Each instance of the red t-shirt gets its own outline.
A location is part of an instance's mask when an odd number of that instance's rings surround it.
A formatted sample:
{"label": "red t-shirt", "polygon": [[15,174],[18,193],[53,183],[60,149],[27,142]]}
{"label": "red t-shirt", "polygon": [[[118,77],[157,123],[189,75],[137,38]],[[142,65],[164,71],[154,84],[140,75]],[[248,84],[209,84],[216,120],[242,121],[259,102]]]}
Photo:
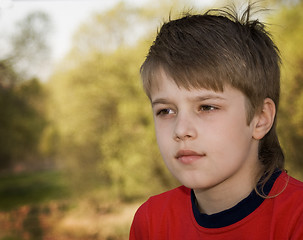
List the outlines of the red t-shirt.
{"label": "red t-shirt", "polygon": [[[197,213],[197,210],[193,200],[194,196],[193,191],[183,186],[150,198],[136,212],[132,225],[130,233],[130,240],[163,240],[161,239],[183,240],[188,239],[193,240],[197,239],[202,240],[275,240],[303,240],[303,183],[296,180],[283,172],[275,180],[271,185],[269,191],[269,197],[279,193],[279,195],[273,198],[261,199],[252,193],[247,199],[242,200],[239,204],[232,208],[217,214],[209,215]],[[213,223],[208,225],[208,221]]]}

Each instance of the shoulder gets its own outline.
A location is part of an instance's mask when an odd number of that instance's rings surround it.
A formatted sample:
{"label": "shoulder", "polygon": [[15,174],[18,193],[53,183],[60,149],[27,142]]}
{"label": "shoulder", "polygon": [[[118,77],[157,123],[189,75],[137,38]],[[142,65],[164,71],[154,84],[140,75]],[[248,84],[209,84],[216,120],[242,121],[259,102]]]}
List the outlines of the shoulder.
{"label": "shoulder", "polygon": [[299,233],[302,238],[303,234],[303,183],[296,179],[283,172],[279,177],[274,185],[276,197],[272,198],[273,208],[273,217],[276,219],[278,227],[281,229],[287,227],[292,234]]}
{"label": "shoulder", "polygon": [[280,219],[283,215],[283,218],[287,221],[283,221],[287,224],[292,239],[303,239],[303,182],[300,181],[291,177],[285,174],[280,177],[282,177],[283,181],[287,183],[285,190],[281,195],[280,199],[280,203],[283,207],[281,212],[279,213]]}
{"label": "shoulder", "polygon": [[[283,172],[277,180],[276,192],[279,193],[280,190],[282,199],[287,199],[291,198],[295,200],[296,199],[303,199],[303,182],[300,181],[288,175],[287,173]],[[303,206],[303,202],[302,200],[302,204]]]}
{"label": "shoulder", "polygon": [[162,202],[160,203],[166,202],[170,202],[171,200],[175,201],[182,200],[189,197],[191,193],[190,194],[191,190],[183,186],[181,186],[179,187],[168,191],[151,197],[151,198],[147,201],[151,203],[155,203]]}
{"label": "shoulder", "polygon": [[[303,191],[303,182],[296,179],[290,176],[289,177],[289,184],[293,190],[301,192]],[[288,176],[287,174],[286,176]]]}
{"label": "shoulder", "polygon": [[190,198],[191,190],[183,186],[171,190],[151,197],[139,207],[134,217],[130,233],[130,240],[145,239],[149,239],[147,236],[156,229],[158,229],[159,224],[166,222],[170,222],[172,217],[183,215],[186,213],[190,204]]}
{"label": "shoulder", "polygon": [[303,208],[303,182],[300,181],[290,176],[285,172],[282,172],[281,174],[276,181],[270,194],[273,198],[277,205],[278,204],[284,206],[288,209],[290,206],[294,206],[298,203],[297,207],[302,206],[302,210]]}
{"label": "shoulder", "polygon": [[191,190],[183,186],[179,187],[171,190],[151,197],[144,203],[140,206],[136,213],[135,218],[139,218],[143,221],[143,218],[153,219],[152,218],[158,219],[165,216],[167,214],[171,214],[172,210],[177,212],[181,209],[185,209],[185,205],[190,204],[190,198]]}
{"label": "shoulder", "polygon": [[179,206],[183,206],[190,198],[191,190],[183,186],[179,186],[181,187],[176,188],[160,194],[151,197],[143,204],[141,206],[138,210],[142,210],[151,212],[156,213],[156,212],[160,212],[164,209],[171,208],[177,209],[175,208]]}
{"label": "shoulder", "polygon": [[293,212],[292,216],[294,217],[298,214],[303,217],[303,182],[300,181],[284,173],[281,177],[281,181],[282,185],[281,188],[284,184],[285,188],[285,189],[278,198],[280,197],[280,203],[284,205],[288,212],[294,211]]}

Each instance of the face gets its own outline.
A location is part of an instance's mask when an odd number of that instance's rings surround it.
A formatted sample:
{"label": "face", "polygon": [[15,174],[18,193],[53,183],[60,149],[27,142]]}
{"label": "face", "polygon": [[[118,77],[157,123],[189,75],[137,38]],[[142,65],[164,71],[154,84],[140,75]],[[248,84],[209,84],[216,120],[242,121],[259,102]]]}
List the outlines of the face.
{"label": "face", "polygon": [[179,88],[170,78],[163,73],[158,80],[158,85],[151,91],[151,97],[157,140],[161,154],[170,172],[184,185],[190,188],[197,189],[209,189],[224,184],[232,186],[252,176],[251,174],[258,164],[258,142],[253,138],[254,124],[254,119],[248,126],[246,117],[245,96],[238,90],[234,88],[226,86],[223,92],[217,92],[205,89],[197,89],[187,90],[183,88]]}

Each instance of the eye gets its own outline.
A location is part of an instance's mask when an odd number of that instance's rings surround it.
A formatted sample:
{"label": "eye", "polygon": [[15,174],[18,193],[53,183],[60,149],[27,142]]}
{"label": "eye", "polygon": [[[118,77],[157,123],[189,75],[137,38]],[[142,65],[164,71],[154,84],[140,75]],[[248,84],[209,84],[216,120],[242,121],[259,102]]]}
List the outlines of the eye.
{"label": "eye", "polygon": [[201,111],[206,112],[217,110],[218,108],[214,106],[210,105],[201,105],[200,108]]}
{"label": "eye", "polygon": [[160,116],[163,115],[161,116],[167,115],[174,114],[174,111],[172,109],[166,108],[164,109],[162,109],[156,112],[158,113],[155,115]]}

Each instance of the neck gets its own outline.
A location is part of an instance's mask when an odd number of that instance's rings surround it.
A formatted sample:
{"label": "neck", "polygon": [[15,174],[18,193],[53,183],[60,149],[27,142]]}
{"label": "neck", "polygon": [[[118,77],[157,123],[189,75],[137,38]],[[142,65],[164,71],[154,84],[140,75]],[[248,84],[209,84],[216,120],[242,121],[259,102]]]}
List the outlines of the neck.
{"label": "neck", "polygon": [[234,206],[249,195],[255,187],[256,183],[260,176],[259,171],[251,171],[251,174],[247,174],[246,176],[241,175],[235,179],[228,179],[221,183],[216,186],[209,189],[194,189],[195,194],[198,207],[201,213],[204,213],[209,215],[224,211]]}
{"label": "neck", "polygon": [[245,191],[237,192],[232,189],[225,189],[221,191],[216,192],[212,191],[198,190],[194,190],[194,191],[196,198],[196,203],[201,213],[204,213],[209,215],[224,211],[234,206],[243,199],[247,197],[251,192],[253,189],[253,187],[251,187]]}

